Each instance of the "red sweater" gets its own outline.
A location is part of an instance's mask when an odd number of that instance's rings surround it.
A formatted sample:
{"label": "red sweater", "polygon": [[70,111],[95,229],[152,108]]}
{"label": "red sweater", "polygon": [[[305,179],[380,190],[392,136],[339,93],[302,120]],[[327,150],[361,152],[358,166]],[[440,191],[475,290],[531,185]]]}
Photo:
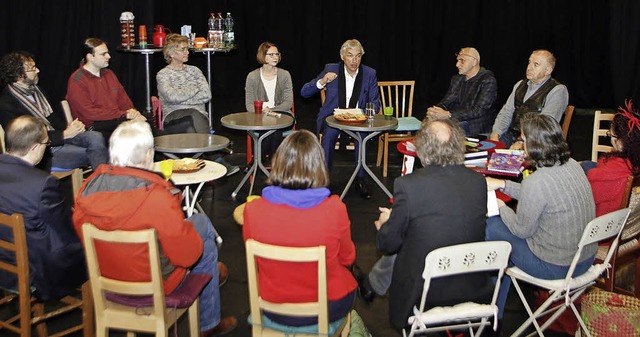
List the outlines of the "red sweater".
{"label": "red sweater", "polygon": [[[105,165],[100,165],[84,183],[78,195],[73,216],[74,227],[82,239],[81,227],[86,221],[103,230],[137,230],[155,228],[161,250],[161,268],[164,280],[164,289],[166,294],[171,293],[185,277],[187,269],[198,261],[203,251],[202,240],[192,224],[184,219],[181,204],[181,193],[177,188],[154,172],[134,168]],[[150,281],[148,259],[146,245],[114,244],[96,243],[97,252],[100,257],[100,265],[103,275],[120,280],[137,281]],[[109,190],[117,186],[119,190]]]}
{"label": "red sweater", "polygon": [[[293,247],[326,246],[328,300],[339,300],[357,287],[357,283],[347,267],[355,261],[355,246],[351,239],[350,224],[345,204],[334,194],[312,208],[295,208],[287,205],[271,203],[263,197],[246,204],[243,229],[244,241],[251,238],[263,243]],[[258,260],[259,276],[259,285],[262,297],[266,300],[278,303],[297,303],[317,300],[317,265],[310,263],[292,263],[263,260]]]}
{"label": "red sweater", "polygon": [[631,169],[631,165],[629,161],[618,157],[613,156],[611,157],[604,157],[599,160],[596,167],[588,171],[587,176],[592,189],[596,206],[596,216],[600,216],[619,209],[622,201],[627,177],[632,174]]}
{"label": "red sweater", "polygon": [[99,78],[80,66],[70,77],[68,83],[66,99],[69,103],[73,117],[78,119],[84,123],[87,127],[92,125],[96,121],[100,121],[116,119],[126,114],[128,109],[135,108],[115,74],[110,69],[101,69]]}

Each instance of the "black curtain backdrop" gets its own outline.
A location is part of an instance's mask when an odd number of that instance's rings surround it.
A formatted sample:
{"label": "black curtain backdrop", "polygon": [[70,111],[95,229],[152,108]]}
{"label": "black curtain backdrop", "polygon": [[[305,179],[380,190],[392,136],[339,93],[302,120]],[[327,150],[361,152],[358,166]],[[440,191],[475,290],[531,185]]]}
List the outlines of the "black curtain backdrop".
{"label": "black curtain backdrop", "polygon": [[[247,73],[258,66],[255,57],[257,46],[264,40],[275,41],[283,55],[281,66],[291,72],[296,95],[304,83],[314,77],[326,63],[339,61],[339,48],[345,39],[358,38],[367,52],[362,62],[378,70],[378,80],[416,79],[415,115],[424,116],[424,108],[439,101],[446,91],[451,76],[456,73],[454,53],[462,47],[474,45],[480,52],[483,66],[495,72],[499,87],[499,105],[503,104],[516,81],[523,78],[528,58],[532,50],[543,48],[553,51],[559,60],[553,76],[568,86],[571,104],[581,108],[618,107],[627,98],[640,99],[640,64],[637,60],[640,46],[640,26],[636,23],[640,10],[640,2],[636,0],[541,0],[533,1],[511,0],[234,0],[199,1],[139,0],[3,0],[1,15],[0,54],[15,50],[25,50],[35,54],[42,85],[53,102],[64,98],[68,76],[79,66],[81,42],[87,37],[94,36],[107,40],[112,55],[111,68],[118,76],[139,109],[144,107],[144,56],[119,52],[119,16],[122,11],[134,12],[136,26],[146,24],[150,42],[154,24],[162,24],[177,33],[182,25],[189,24],[198,36],[205,35],[209,12],[231,12],[235,20],[236,52],[213,55],[214,97],[238,98],[238,107],[243,107],[244,81]],[[155,73],[166,65],[160,53],[151,56],[152,95],[156,94]],[[190,56],[190,63],[206,71],[205,56],[197,53]]]}

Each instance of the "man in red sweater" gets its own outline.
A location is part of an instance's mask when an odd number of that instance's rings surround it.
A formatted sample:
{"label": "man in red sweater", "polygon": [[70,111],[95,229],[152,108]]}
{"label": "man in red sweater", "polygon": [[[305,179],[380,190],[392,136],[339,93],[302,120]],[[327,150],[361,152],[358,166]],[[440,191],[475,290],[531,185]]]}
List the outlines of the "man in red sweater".
{"label": "man in red sweater", "polygon": [[127,120],[138,120],[145,121],[146,119],[134,106],[115,74],[107,68],[111,57],[106,42],[96,38],[87,38],[82,47],[83,54],[82,65],[69,77],[66,99],[70,105],[73,117],[77,118],[89,128],[103,133],[105,140],[109,139],[110,135],[121,122]]}

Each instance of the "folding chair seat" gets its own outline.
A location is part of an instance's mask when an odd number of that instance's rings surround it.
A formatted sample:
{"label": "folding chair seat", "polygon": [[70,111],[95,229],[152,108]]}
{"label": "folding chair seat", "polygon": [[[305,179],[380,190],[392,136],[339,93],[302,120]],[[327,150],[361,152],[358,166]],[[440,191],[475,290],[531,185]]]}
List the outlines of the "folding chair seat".
{"label": "folding chair seat", "polygon": [[[590,336],[581,317],[574,303],[590,286],[594,284],[597,278],[610,267],[609,263],[618,245],[621,232],[628,217],[630,210],[626,208],[600,216],[589,222],[584,230],[574,257],[565,278],[549,280],[536,278],[515,267],[508,268],[506,272],[510,277],[521,300],[530,317],[514,332],[513,336],[521,336],[532,323],[537,331],[530,334],[533,335],[537,332],[539,336],[544,336],[543,331],[552,323],[570,306],[585,335]],[[609,239],[615,237],[608,250],[606,257],[603,262],[592,266],[583,274],[574,276],[574,271],[579,261],[584,247],[590,244]],[[533,313],[522,290],[519,281],[525,282],[543,289],[549,292],[549,298]],[[554,313],[540,326],[536,319]],[[565,302],[552,307],[553,304],[562,300]]]}
{"label": "folding chair seat", "polygon": [[81,286],[81,298],[70,295],[57,300],[42,302],[33,296],[30,281],[30,271],[24,222],[21,214],[14,214],[10,215],[0,214],[0,231],[4,232],[9,239],[0,239],[0,250],[4,256],[12,256],[14,261],[0,261],[0,269],[3,273],[14,274],[17,280],[17,289],[4,289],[4,296],[0,297],[0,307],[16,305],[18,313],[0,321],[0,335],[8,337],[7,330],[22,337],[31,337],[32,326],[35,325],[38,337],[44,337],[49,336],[47,324],[63,315],[66,320],[70,319],[69,313],[76,311],[81,312],[81,323],[70,326],[65,326],[64,330],[56,332],[52,337],[65,336],[82,330],[84,337],[93,337],[93,318],[91,298],[88,281]]}
{"label": "folding chair seat", "polygon": [[[507,241],[488,241],[463,244],[439,248],[430,252],[425,258],[425,265],[422,276],[425,280],[419,309],[414,306],[414,315],[408,318],[408,322],[411,326],[408,336],[412,337],[418,334],[455,329],[468,329],[471,336],[480,336],[485,326],[491,324],[488,319],[493,318],[493,330],[497,330],[498,316],[498,308],[496,303],[502,277],[508,262],[512,246]],[[427,296],[432,279],[462,274],[496,271],[497,277],[491,303],[487,304],[467,302],[445,307],[435,307],[425,311]],[[406,330],[403,328],[403,336],[407,336]],[[473,328],[478,328],[474,333]]]}
{"label": "folding chair seat", "polygon": [[[334,322],[329,322],[328,309],[325,246],[309,247],[285,247],[266,244],[250,239],[245,242],[250,302],[250,321],[253,337],[264,336],[296,336],[300,337],[311,336],[347,336],[349,332],[350,315]],[[270,302],[261,297],[258,285],[258,272],[256,258],[293,262],[316,262],[318,273],[318,298],[317,302],[295,303],[276,303]],[[296,327],[291,327],[275,323],[262,314],[265,310],[276,314],[292,316],[318,316],[318,325]]]}

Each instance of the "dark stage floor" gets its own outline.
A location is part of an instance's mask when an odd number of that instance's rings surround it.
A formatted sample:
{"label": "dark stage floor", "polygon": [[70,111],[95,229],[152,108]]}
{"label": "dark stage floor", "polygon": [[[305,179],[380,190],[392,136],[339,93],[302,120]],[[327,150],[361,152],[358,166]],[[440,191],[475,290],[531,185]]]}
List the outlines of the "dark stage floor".
{"label": "dark stage floor", "polygon": [[[244,247],[242,239],[242,228],[233,221],[232,213],[238,203],[231,198],[231,194],[243,176],[243,170],[233,176],[220,179],[209,185],[203,191],[201,204],[212,220],[216,228],[224,240],[220,252],[220,259],[229,267],[230,275],[228,282],[221,290],[222,315],[235,315],[240,323],[236,330],[226,336],[233,337],[250,336],[251,332],[246,322],[246,318],[249,312],[249,305]],[[375,246],[376,231],[373,222],[378,216],[377,206],[389,206],[389,198],[369,179],[368,184],[373,196],[370,200],[361,199],[354,188],[344,197],[352,224],[352,236],[357,248],[357,263],[364,271],[368,271],[379,256]],[[244,132],[226,129],[220,126],[219,118],[227,114],[244,110],[242,97],[232,100],[215,99],[214,108],[214,126],[216,134],[228,137],[232,140],[234,153],[226,157],[228,161],[240,165],[245,162],[246,136]],[[388,320],[388,302],[386,297],[375,298],[371,305],[364,305],[360,300],[356,301],[355,309],[362,317],[372,335],[390,337],[401,336],[400,332],[392,329]],[[334,166],[331,171],[332,187],[343,187],[353,171],[353,151],[337,154]],[[296,115],[298,119],[298,127],[313,130],[320,99],[308,100],[296,99]],[[526,314],[517,300],[517,296],[513,296],[502,324],[503,335],[508,335],[523,321]],[[382,178],[382,168],[372,167],[375,173],[391,191],[394,178],[400,175],[401,158],[393,144],[389,159],[389,178]],[[377,146],[377,141],[372,141],[368,151],[368,163],[374,163]],[[180,324],[179,335],[186,336],[188,328],[185,320]],[[254,193],[262,189],[264,177],[259,175]],[[244,187],[238,195],[238,200],[243,200],[247,195],[248,187]],[[419,119],[425,115],[423,111],[415,113]],[[112,332],[111,336],[121,336],[125,334]],[[590,132],[585,121],[583,131]],[[68,319],[80,319],[75,316]],[[333,193],[341,193],[341,189]],[[0,331],[3,336],[6,332]]]}

